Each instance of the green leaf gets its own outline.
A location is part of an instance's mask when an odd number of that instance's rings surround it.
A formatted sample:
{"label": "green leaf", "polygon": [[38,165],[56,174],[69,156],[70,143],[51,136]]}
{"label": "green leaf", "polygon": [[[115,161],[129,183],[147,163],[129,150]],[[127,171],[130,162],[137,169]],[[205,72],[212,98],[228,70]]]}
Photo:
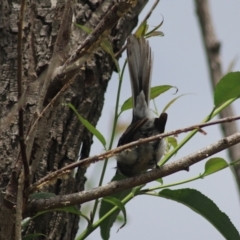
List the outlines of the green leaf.
{"label": "green leaf", "polygon": [[159,36],[163,37],[164,35],[165,34],[161,31],[155,31],[153,32],[152,32],[146,35],[146,38],[155,37],[155,36]]}
{"label": "green leaf", "polygon": [[240,72],[231,72],[233,73],[229,73],[222,78],[216,86],[215,88],[214,95],[214,101],[215,107],[218,107],[227,101],[231,99],[238,98],[240,97]]}
{"label": "green leaf", "polygon": [[76,206],[68,206],[70,207],[66,207],[55,209],[55,210],[59,211],[63,211],[69,213],[75,214],[80,216],[83,217],[87,222],[89,227],[91,224],[91,222],[89,218],[75,207]]}
{"label": "green leaf", "polygon": [[162,185],[163,185],[163,179],[161,178],[154,180],[158,182]]}
{"label": "green leaf", "polygon": [[101,142],[105,149],[106,143],[106,141],[102,134],[90,123],[79,114],[75,108],[71,103],[65,104],[68,106],[72,109],[77,116],[79,120],[89,131],[90,132]]}
{"label": "green leaf", "polygon": [[[161,94],[162,94],[172,88],[176,88],[176,87],[168,85],[163,85],[161,86],[156,86],[151,88],[150,93],[150,99],[154,99],[160,95]],[[121,113],[127,110],[132,108],[132,97],[131,97],[127,99],[124,103],[121,108]]]}
{"label": "green leaf", "polygon": [[148,29],[148,25],[146,21],[142,23],[138,28],[135,34],[138,38],[141,37],[143,37]]}
{"label": "green leaf", "polygon": [[156,86],[151,88],[150,95],[150,99],[154,99],[165,92],[172,88],[175,88],[177,92],[177,88],[175,86],[167,85],[162,85],[160,86]]}
{"label": "green leaf", "polygon": [[83,215],[82,214],[75,206],[67,206],[69,207],[65,207],[61,208],[61,211],[65,211],[66,212],[75,214],[79,215]]}
{"label": "green leaf", "polygon": [[116,222],[122,225],[124,221],[124,218],[121,214],[120,212],[116,219]]}
{"label": "green leaf", "polygon": [[176,148],[178,144],[177,139],[174,137],[167,137],[167,141],[169,145],[170,144],[173,148]]}
{"label": "green leaf", "polygon": [[[38,212],[36,216],[32,217],[35,218],[37,216],[41,215],[48,212],[57,211],[63,211],[65,212],[74,214],[82,216],[85,218],[86,218],[86,216],[74,206],[67,206],[69,207],[57,208],[56,208],[52,210],[48,210],[40,212]],[[87,220],[89,220],[88,217]]]}
{"label": "green leaf", "polygon": [[112,57],[112,59],[114,62],[117,69],[118,73],[120,73],[120,69],[119,64],[116,58],[115,59],[115,55],[113,51],[112,45],[108,40],[104,40],[101,42],[101,46],[104,50],[105,51]]}
{"label": "green leaf", "polygon": [[89,34],[93,31],[89,28],[83,25],[77,24],[75,22],[75,26],[76,26],[85,32]]}
{"label": "green leaf", "polygon": [[119,229],[121,229],[126,224],[127,220],[126,211],[125,207],[119,199],[109,196],[106,197],[102,200],[106,202],[107,202],[113,205],[118,207],[122,212],[124,217],[124,221],[122,225]]}
{"label": "green leaf", "polygon": [[[113,205],[110,203],[106,201],[103,200],[105,199],[104,197],[102,202],[101,200],[101,203],[99,213],[99,221],[102,220],[102,222],[100,226],[100,228],[102,239],[106,240],[109,239],[110,235],[110,230],[116,220],[117,217],[121,210],[115,211],[114,213],[107,217],[105,217],[108,212],[113,208]],[[113,197],[119,200],[120,201],[126,197],[131,191],[131,189],[127,189],[129,190],[122,191],[122,192],[111,195]],[[120,174],[116,174],[113,178],[112,181],[116,181],[121,180],[125,178],[127,178]]]}
{"label": "green leaf", "polygon": [[[158,36],[161,35],[159,36],[164,36],[163,32],[159,31],[155,31],[161,27],[164,21],[163,20],[159,23],[161,24],[159,24],[150,31],[145,35],[146,37],[147,38],[151,36]],[[156,32],[156,35],[155,34]]]}
{"label": "green leaf", "polygon": [[221,158],[215,157],[217,158],[212,158],[207,161],[205,165],[205,170],[202,176],[206,176],[221,170],[229,166],[229,164],[222,158]]}
{"label": "green leaf", "polygon": [[194,189],[183,189],[175,190],[165,189],[159,192],[159,196],[176,201],[183,204],[202,216],[212,224],[227,240],[239,240],[240,236],[237,230],[230,220],[228,216],[220,210],[214,202],[200,192]]}
{"label": "green leaf", "polygon": [[25,236],[21,239],[26,240],[35,240],[40,239],[36,237],[45,236],[43,237],[47,238],[47,236],[43,234],[39,233],[33,233],[35,234],[30,234],[26,236]]}
{"label": "green leaf", "polygon": [[132,192],[133,196],[136,196],[139,192],[146,184],[145,184],[132,188]]}
{"label": "green leaf", "polygon": [[[91,225],[91,222],[89,218],[81,212],[74,206],[70,206],[68,207],[58,208],[50,210],[47,210],[39,212],[34,216],[33,217],[24,219],[21,223],[21,225],[22,229],[26,228],[31,220],[35,219],[35,218],[39,217],[39,216],[49,212],[60,211],[66,212],[78,215],[82,217],[88,222],[88,226]],[[55,197],[55,194],[54,195]]]}
{"label": "green leaf", "polygon": [[230,163],[229,162],[229,166],[235,165],[239,165],[240,163],[240,159],[233,161]]}
{"label": "green leaf", "polygon": [[132,97],[130,98],[128,98],[123,104],[121,108],[121,112],[123,112],[132,108]]}
{"label": "green leaf", "polygon": [[84,214],[80,211],[74,206],[67,206],[69,207],[65,207],[56,209],[56,210],[61,211],[62,211],[78,215],[84,218],[88,223],[89,226],[91,223],[90,219]]}
{"label": "green leaf", "polygon": [[183,94],[171,100],[164,108],[162,112],[166,112],[167,109],[178,99],[186,95],[187,94]]}

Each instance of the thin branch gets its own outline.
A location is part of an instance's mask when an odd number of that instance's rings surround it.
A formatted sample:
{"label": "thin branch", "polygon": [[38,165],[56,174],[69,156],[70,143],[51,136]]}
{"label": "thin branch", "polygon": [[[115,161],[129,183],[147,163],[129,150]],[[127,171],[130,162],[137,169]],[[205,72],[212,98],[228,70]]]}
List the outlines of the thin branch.
{"label": "thin branch", "polygon": [[[208,0],[195,0],[196,9],[201,31],[202,33],[203,42],[205,49],[207,57],[209,70],[210,75],[213,89],[218,82],[222,76],[222,65],[220,55],[220,43],[216,36],[211,16]],[[221,125],[223,130],[224,136],[228,136],[238,131],[237,124],[233,122],[229,123],[227,122]],[[231,160],[240,158],[240,145],[236,145],[228,150]],[[234,116],[235,114],[233,108],[229,106],[220,112],[220,118],[224,118],[228,116]],[[240,166],[234,165],[234,169],[236,174],[239,192],[240,190]]]}
{"label": "thin branch", "polygon": [[99,198],[103,197],[120,192],[124,190],[132,188],[152,181],[186,169],[200,161],[234,145],[240,142],[240,132],[227,137],[220,140],[215,143],[208,146],[198,151],[171,163],[165,165],[157,169],[141,174],[137,176],[118,181],[114,181],[109,183],[104,186],[99,187],[92,189],[88,191],[84,191],[67,195],[54,197],[47,199],[37,199],[32,201],[29,205],[27,212],[32,214],[43,210],[47,210],[64,207],[80,204]]}
{"label": "thin branch", "polygon": [[168,136],[175,135],[186,132],[194,130],[201,130],[201,128],[225,122],[229,122],[234,121],[240,119],[240,115],[236,117],[230,117],[207,123],[200,124],[185,128],[177,130],[162,134],[159,134],[155,136],[138,140],[130,143],[105,152],[105,153],[95,156],[87,158],[64,167],[56,171],[49,174],[41,179],[37,182],[32,185],[29,189],[29,192],[32,192],[43,187],[43,185],[48,184],[52,184],[50,183],[55,182],[56,178],[60,178],[65,176],[69,174],[69,171],[75,168],[80,166],[82,167],[87,166],[98,161],[103,160],[106,158],[109,158],[127,149],[159,139],[161,139]]}
{"label": "thin branch", "polygon": [[[139,26],[140,26],[149,19],[149,18],[153,12],[154,10],[157,6],[160,0],[156,0],[155,2],[145,17]],[[117,58],[121,53],[122,55],[122,52],[126,50],[127,44],[125,44],[117,53],[116,52],[114,56]]]}
{"label": "thin branch", "polygon": [[23,186],[24,178],[23,170],[18,179],[18,188],[17,192],[16,209],[15,227],[15,240],[20,240],[22,239],[21,234],[22,230],[21,225],[22,218],[23,200],[23,192],[24,184]]}
{"label": "thin branch", "polygon": [[[69,64],[77,61],[86,53],[93,52],[91,51],[93,47],[96,43],[98,47],[101,42],[103,38],[109,35],[109,31],[113,28],[119,19],[120,18],[128,11],[130,7],[134,7],[137,3],[137,0],[121,0],[119,1],[115,1],[115,4],[111,7],[103,18],[96,27],[87,37],[83,43],[79,46],[75,52],[66,62],[63,67],[64,70],[68,71],[67,69],[69,68]],[[76,64],[76,67],[79,68],[78,64]]]}
{"label": "thin branch", "polygon": [[[22,0],[21,5],[18,24],[18,41],[17,50],[18,54],[17,63],[17,73],[18,93],[18,102],[22,102],[22,36],[24,19],[25,7],[25,0]],[[27,158],[25,141],[24,136],[24,118],[22,106],[20,106],[18,111],[19,115],[18,123],[19,133],[19,139],[20,145],[21,157],[24,169],[24,185],[25,189],[29,187],[30,183],[29,182],[30,177],[28,160]]]}
{"label": "thin branch", "polygon": [[147,14],[141,23],[142,24],[148,20],[153,12],[157,6],[160,0],[156,0],[155,2],[148,13]]}

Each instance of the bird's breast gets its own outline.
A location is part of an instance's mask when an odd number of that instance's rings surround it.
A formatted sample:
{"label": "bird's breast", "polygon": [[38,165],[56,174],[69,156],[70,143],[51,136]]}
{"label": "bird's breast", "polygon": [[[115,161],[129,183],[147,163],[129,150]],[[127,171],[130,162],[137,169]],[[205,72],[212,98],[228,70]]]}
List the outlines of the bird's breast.
{"label": "bird's breast", "polygon": [[[160,160],[165,150],[165,143],[163,139],[139,145],[130,149],[126,149],[126,150],[118,154],[117,157],[118,167],[122,173],[125,175],[135,175],[149,169],[155,168],[157,164]],[[131,174],[127,174],[123,172],[125,171],[120,169],[126,169]]]}

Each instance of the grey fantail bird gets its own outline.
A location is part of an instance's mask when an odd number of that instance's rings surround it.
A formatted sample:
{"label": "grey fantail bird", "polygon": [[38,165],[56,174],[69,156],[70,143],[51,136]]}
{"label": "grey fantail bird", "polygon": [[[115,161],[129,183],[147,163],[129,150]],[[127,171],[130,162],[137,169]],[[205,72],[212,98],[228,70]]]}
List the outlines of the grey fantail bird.
{"label": "grey fantail bird", "polygon": [[[155,118],[151,117],[151,113],[149,107],[152,63],[152,53],[148,41],[143,38],[138,38],[134,35],[132,35],[128,38],[127,45],[127,57],[131,83],[133,107],[133,114],[132,121],[130,125],[119,139],[118,146],[119,146],[144,138],[150,137],[164,132],[165,126],[167,119],[167,113],[162,113],[159,118]],[[163,155],[165,150],[165,144],[164,139],[149,142],[123,151],[116,156],[117,162],[117,168],[119,172],[128,177],[144,172],[149,169],[155,168]]]}

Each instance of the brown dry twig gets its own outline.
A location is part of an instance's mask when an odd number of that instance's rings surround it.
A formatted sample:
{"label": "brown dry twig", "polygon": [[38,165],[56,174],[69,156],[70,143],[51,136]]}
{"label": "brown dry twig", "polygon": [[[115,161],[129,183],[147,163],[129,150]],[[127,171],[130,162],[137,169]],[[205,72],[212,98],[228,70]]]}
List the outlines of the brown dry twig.
{"label": "brown dry twig", "polygon": [[[149,19],[149,18],[153,12],[154,10],[157,6],[160,0],[156,0],[155,2],[145,17],[142,21],[140,25],[138,26],[140,26]],[[127,44],[126,44],[114,55],[116,58],[121,54],[122,54],[122,52],[126,50]]]}
{"label": "brown dry twig", "polygon": [[[17,50],[18,54],[17,63],[17,73],[18,93],[18,102],[22,101],[22,39],[23,29],[25,10],[25,1],[23,0],[21,4],[20,13],[19,12],[18,31],[18,39]],[[21,160],[23,164],[24,170],[24,187],[25,189],[29,187],[30,183],[30,174],[28,161],[27,157],[25,141],[24,136],[24,114],[22,106],[18,109],[19,116],[18,120],[19,136],[20,148],[21,156]]]}
{"label": "brown dry twig", "polygon": [[109,35],[109,31],[113,28],[119,19],[120,18],[128,11],[130,7],[134,7],[136,5],[137,1],[138,0],[123,0],[119,1],[116,1],[114,5],[110,8],[106,14],[93,31],[89,34],[85,40],[77,49],[73,55],[69,57],[69,58],[64,65],[62,69],[62,73],[65,74],[70,71],[72,71],[76,68],[79,68],[79,61],[85,54],[88,55],[94,51],[100,44],[103,38],[107,37]]}
{"label": "brown dry twig", "polygon": [[240,119],[240,115],[236,117],[230,117],[214,121],[207,123],[200,124],[185,128],[177,130],[147,138],[136,141],[130,143],[105,152],[105,153],[95,156],[87,158],[64,167],[56,171],[49,174],[41,179],[37,182],[32,185],[29,189],[29,192],[32,192],[43,187],[43,185],[47,184],[51,184],[51,183],[56,181],[59,178],[66,176],[69,172],[71,170],[75,168],[80,166],[82,167],[87,166],[98,161],[104,160],[105,158],[109,158],[125,150],[133,147],[165,137],[182,133],[194,130],[198,130],[204,127],[222,123],[224,122],[228,122],[235,121]]}
{"label": "brown dry twig", "polygon": [[22,172],[19,177],[18,180],[17,201],[16,202],[16,211],[15,228],[15,240],[17,240],[21,239],[21,234],[22,230],[21,223],[22,219],[23,203],[24,199],[23,199],[24,181],[24,177],[23,172]]}
{"label": "brown dry twig", "polygon": [[129,189],[152,181],[169,175],[179,171],[184,170],[188,168],[192,165],[202,160],[234,145],[240,142],[240,131],[228,137],[222,139],[213,144],[210,145],[189,155],[171,163],[165,165],[157,169],[133,177],[118,181],[114,181],[109,183],[104,186],[99,187],[86,191],[60,196],[53,197],[46,199],[36,199],[31,202],[28,207],[27,212],[33,215],[34,213],[45,210],[48,210],[65,207],[83,203],[99,198],[103,197]]}

